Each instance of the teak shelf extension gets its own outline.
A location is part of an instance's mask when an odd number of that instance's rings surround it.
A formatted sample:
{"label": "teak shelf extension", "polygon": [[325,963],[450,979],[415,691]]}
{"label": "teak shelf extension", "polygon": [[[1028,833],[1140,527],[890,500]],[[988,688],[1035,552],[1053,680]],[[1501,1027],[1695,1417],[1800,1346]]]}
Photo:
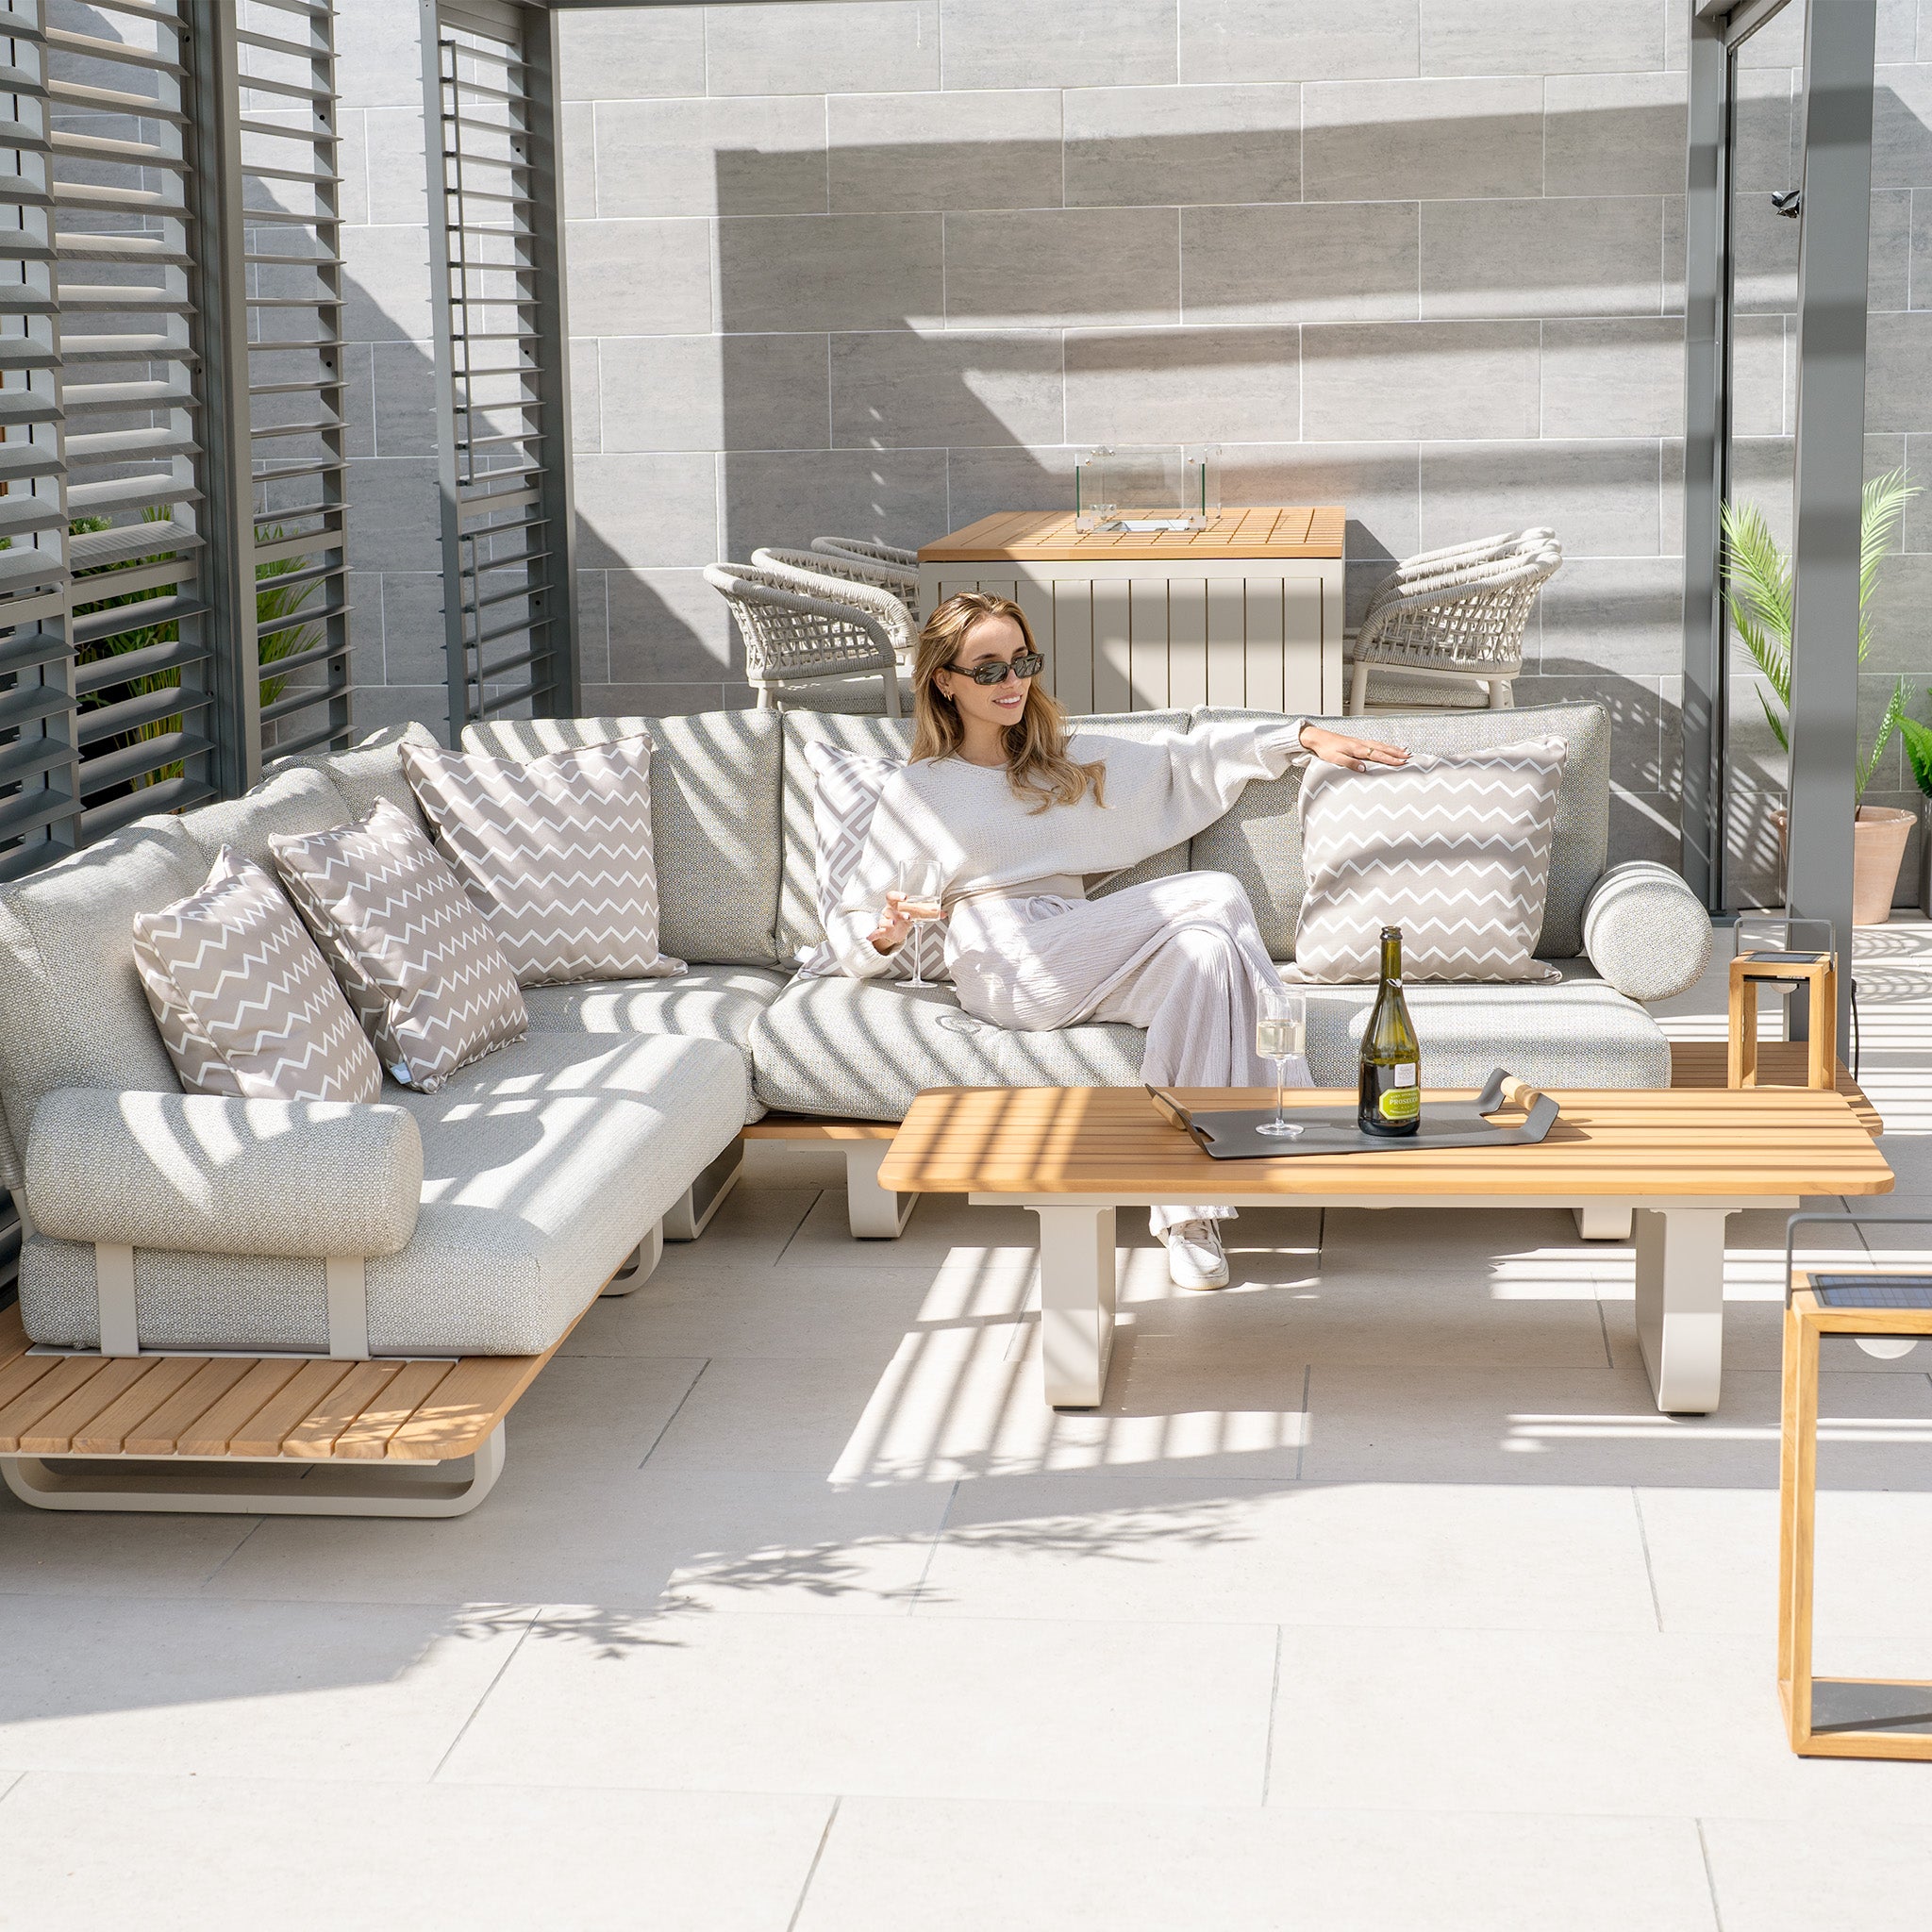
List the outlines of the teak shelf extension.
{"label": "teak shelf extension", "polygon": [[[416,1360],[228,1355],[101,1356],[31,1353],[17,1306],[0,1313],[0,1474],[21,1499],[44,1508],[445,1517],[468,1513],[488,1494],[504,1464],[504,1418],[562,1342],[540,1355]],[[452,1474],[437,1466],[469,1463]]]}

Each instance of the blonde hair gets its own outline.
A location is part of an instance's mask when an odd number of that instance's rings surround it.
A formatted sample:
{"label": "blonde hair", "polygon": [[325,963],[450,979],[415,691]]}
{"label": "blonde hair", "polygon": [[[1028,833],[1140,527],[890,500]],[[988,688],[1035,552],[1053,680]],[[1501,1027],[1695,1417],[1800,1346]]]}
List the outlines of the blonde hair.
{"label": "blonde hair", "polygon": [[[1028,651],[1038,650],[1029,624],[1017,603],[985,591],[963,591],[944,601],[927,618],[917,642],[912,675],[915,729],[909,756],[912,760],[935,760],[957,755],[965,732],[956,705],[936,685],[937,673],[957,667],[958,654],[973,627],[987,618],[1007,618],[1018,626]],[[1105,761],[1078,762],[1067,756],[1069,732],[1064,712],[1040,681],[1031,681],[1020,719],[1001,733],[1009,786],[1021,800],[1034,799],[1036,813],[1055,805],[1075,805],[1091,791],[1096,804],[1104,806]]]}

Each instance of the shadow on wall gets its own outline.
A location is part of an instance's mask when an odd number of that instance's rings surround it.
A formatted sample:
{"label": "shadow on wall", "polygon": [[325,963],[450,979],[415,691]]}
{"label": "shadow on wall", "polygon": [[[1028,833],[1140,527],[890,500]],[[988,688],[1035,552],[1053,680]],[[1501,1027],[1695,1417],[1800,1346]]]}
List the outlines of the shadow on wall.
{"label": "shadow on wall", "polygon": [[[1660,450],[1681,426],[1682,107],[1657,104],[1276,131],[841,143],[694,153],[647,147],[617,187],[600,184],[599,228],[573,257],[574,317],[599,342],[600,488],[579,488],[580,564],[611,573],[612,625],[649,631],[668,678],[717,665],[708,607],[679,614],[673,571],[834,532],[915,545],[993,510],[1071,508],[1074,453],[1089,442],[1222,442],[1224,502],[1345,502],[1351,616],[1399,556],[1508,527],[1553,524],[1573,556],[1532,635],[1522,698],[1598,696],[1617,713],[1630,790],[1675,787],[1669,754],[1681,625],[1673,483]],[[657,264],[598,256],[641,246],[658,216],[715,215],[715,284],[683,309],[665,302]],[[1742,208],[1739,250],[1753,308],[1789,306],[1797,225]],[[1791,115],[1752,101],[1740,109],[1744,179],[1788,185]],[[1233,142],[1248,204],[1221,207]],[[1453,199],[1416,203],[1418,177]]]}

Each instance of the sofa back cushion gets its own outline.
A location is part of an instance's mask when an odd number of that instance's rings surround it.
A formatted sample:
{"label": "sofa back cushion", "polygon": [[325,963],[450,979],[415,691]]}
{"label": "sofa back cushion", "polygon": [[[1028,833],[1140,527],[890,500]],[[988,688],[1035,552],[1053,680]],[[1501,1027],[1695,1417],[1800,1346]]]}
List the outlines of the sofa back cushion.
{"label": "sofa back cushion", "polygon": [[407,724],[386,726],[370,733],[346,752],[304,755],[281,768],[306,767],[325,774],[342,796],[347,808],[341,823],[361,817],[381,798],[408,812],[427,829],[401,764],[399,746],[406,742],[433,747],[442,742],[425,724],[413,720]]}
{"label": "sofa back cushion", "polygon": [[[178,819],[153,819],[126,827],[78,854],[0,890],[0,1102],[14,1147],[24,1147],[35,1108],[47,1092],[66,1086],[177,1092],[177,1077],[151,1014],[133,958],[132,921],[138,912],[158,912],[201,886],[208,867]],[[7,1183],[17,1184],[21,1174],[11,1148],[0,1147]]]}
{"label": "sofa back cushion", "polygon": [[274,837],[308,835],[342,824],[358,815],[329,775],[319,769],[291,766],[271,774],[242,797],[212,803],[181,815],[180,824],[211,867],[224,848],[272,871],[269,841]]}
{"label": "sofa back cushion", "polygon": [[[1316,719],[1315,724],[1406,744],[1415,750],[1456,753],[1542,737],[1560,739],[1568,751],[1555,819],[1545,909],[1536,958],[1565,959],[1581,954],[1583,903],[1607,861],[1610,723],[1600,704],[1574,704],[1515,709]],[[1302,776],[1298,767],[1280,779],[1251,784],[1224,817],[1192,840],[1191,868],[1230,873],[1245,885],[1272,958],[1292,958],[1297,919],[1306,883],[1296,804]],[[1205,722],[1252,714],[1209,708],[1195,715]]]}
{"label": "sofa back cushion", "polygon": [[[782,713],[785,747],[783,788],[783,869],[778,921],[778,949],[784,964],[794,964],[801,953],[814,949],[825,939],[817,906],[817,840],[814,820],[812,774],[805,747],[815,742],[901,760],[910,749],[912,720],[794,710]],[[1142,742],[1161,730],[1185,731],[1191,715],[1183,710],[1086,716],[1072,721],[1077,730],[1104,732]],[[1188,848],[1184,843],[1154,856],[1108,882],[1103,892],[1188,869]]]}
{"label": "sofa back cushion", "polygon": [[778,963],[780,719],[777,713],[736,710],[658,718],[536,719],[472,724],[463,730],[463,750],[494,757],[530,758],[568,748],[609,742],[647,733],[654,743],[650,775],[653,836],[659,897],[659,944],[665,954],[695,963],[768,966]]}

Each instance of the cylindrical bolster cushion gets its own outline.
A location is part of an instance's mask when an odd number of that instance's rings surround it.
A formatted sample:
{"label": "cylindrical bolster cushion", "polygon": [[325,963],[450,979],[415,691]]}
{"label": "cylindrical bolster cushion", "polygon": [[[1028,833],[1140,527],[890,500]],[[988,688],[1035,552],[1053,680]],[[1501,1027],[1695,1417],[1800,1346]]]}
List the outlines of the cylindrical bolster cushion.
{"label": "cylindrical bolster cushion", "polygon": [[425,1171],[421,1140],[413,1118],[396,1106],[341,1102],[296,1102],[180,1093],[64,1089],[45,1096],[35,1112],[25,1159],[26,1208],[37,1230],[55,1239],[175,1251],[306,1257],[388,1256],[403,1249],[415,1228]]}
{"label": "cylindrical bolster cushion", "polygon": [[1712,951],[1712,934],[1708,912],[1681,876],[1663,863],[1638,860],[1613,866],[1601,876],[1586,900],[1582,919],[1584,950],[1605,981],[1628,997],[1641,1001],[1661,1000],[1688,991],[1701,977]]}

